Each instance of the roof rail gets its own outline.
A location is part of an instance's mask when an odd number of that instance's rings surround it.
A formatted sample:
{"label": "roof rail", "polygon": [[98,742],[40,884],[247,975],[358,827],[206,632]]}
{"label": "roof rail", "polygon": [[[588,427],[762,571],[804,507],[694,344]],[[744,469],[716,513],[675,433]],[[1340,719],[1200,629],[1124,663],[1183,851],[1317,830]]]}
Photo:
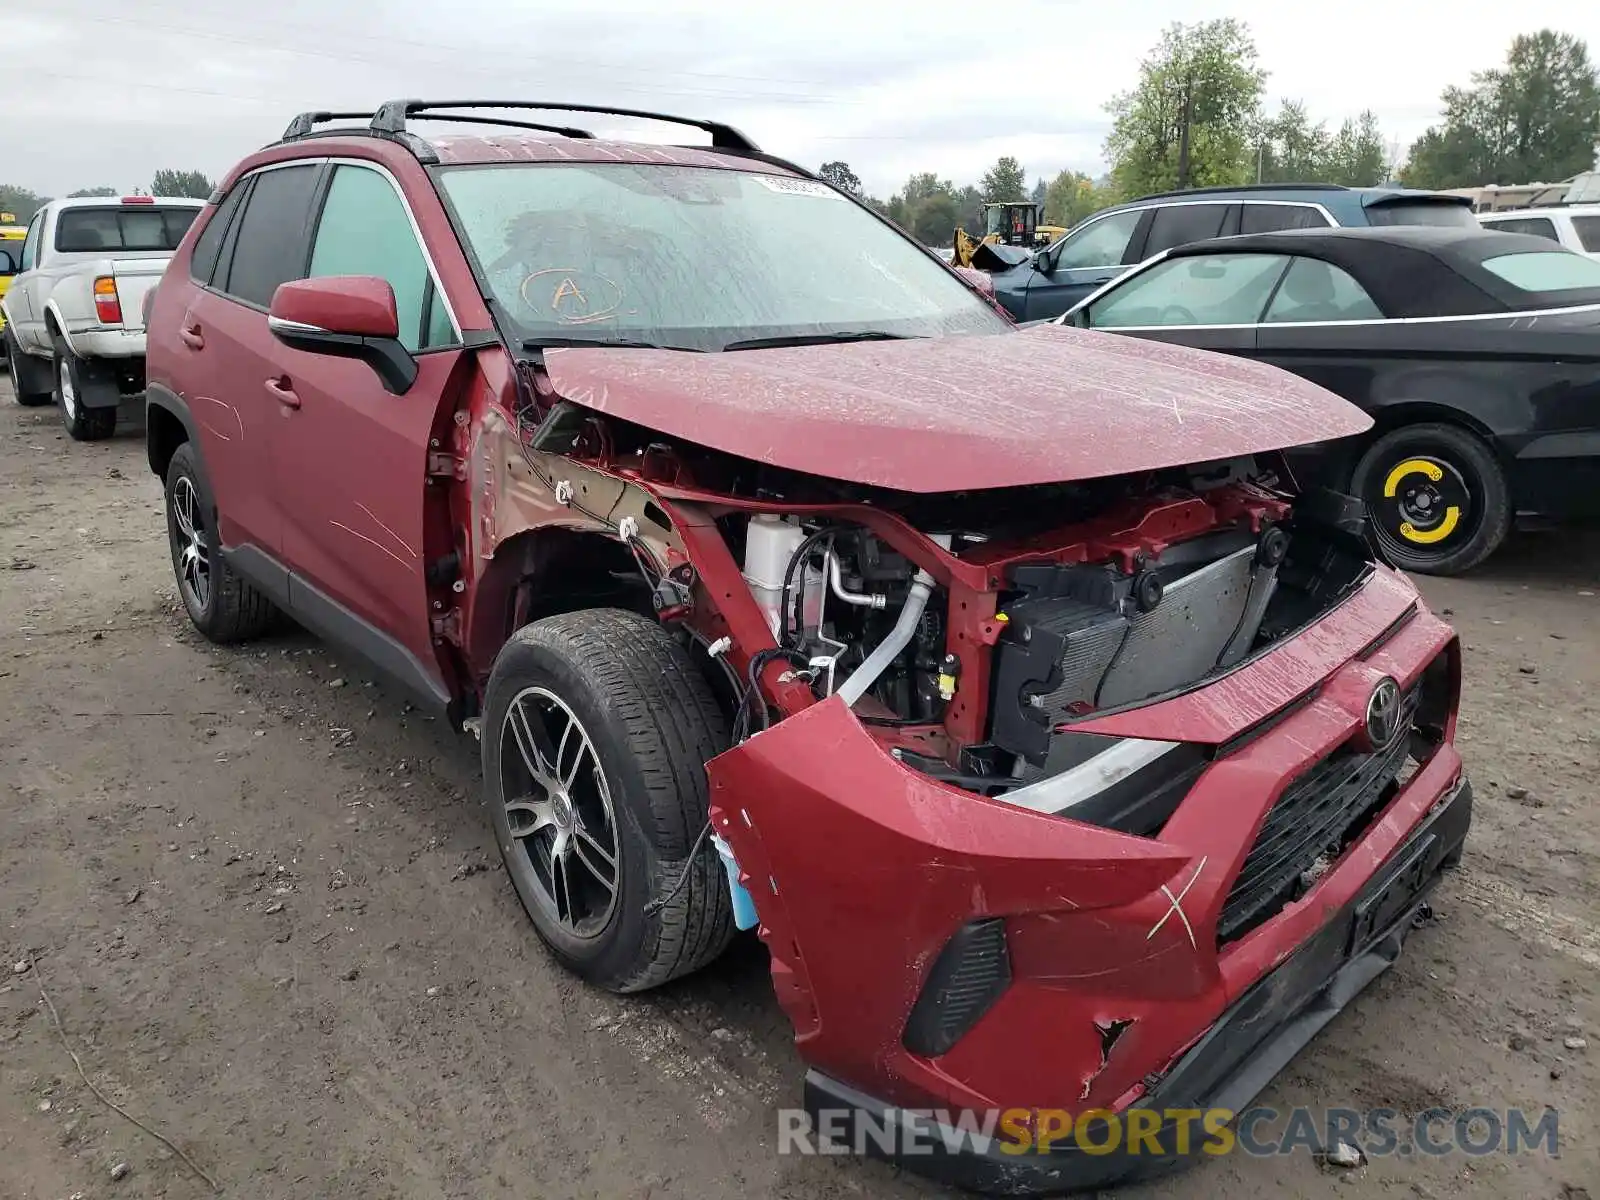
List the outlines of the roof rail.
{"label": "roof rail", "polygon": [[[760,148],[740,131],[726,124],[649,111],[602,106],[539,101],[499,100],[469,100],[427,101],[415,99],[386,101],[372,116],[370,130],[383,137],[406,133],[407,118],[438,120],[463,120],[461,116],[434,113],[439,109],[508,109],[577,112],[646,119],[697,128],[711,135],[713,148],[757,154]],[[515,125],[519,123],[498,121],[488,118],[475,118],[481,123]]]}
{"label": "roof rail", "polygon": [[1226,186],[1213,186],[1172,190],[1137,197],[1138,201],[1177,196],[1229,193],[1280,191],[1348,191],[1353,190],[1343,185],[1297,182],[1293,183],[1269,183]]}
{"label": "roof rail", "polygon": [[370,119],[373,113],[365,111],[307,111],[296,115],[285,130],[280,140],[287,141],[304,137],[310,133],[316,125],[338,120]]}

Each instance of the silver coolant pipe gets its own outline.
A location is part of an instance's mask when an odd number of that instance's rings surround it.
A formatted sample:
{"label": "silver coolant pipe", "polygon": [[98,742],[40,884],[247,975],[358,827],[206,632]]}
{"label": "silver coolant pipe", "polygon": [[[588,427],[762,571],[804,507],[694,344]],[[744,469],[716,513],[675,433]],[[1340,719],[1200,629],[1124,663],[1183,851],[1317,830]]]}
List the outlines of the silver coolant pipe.
{"label": "silver coolant pipe", "polygon": [[[891,632],[839,688],[836,694],[842,697],[846,705],[851,707],[871,687],[911,640],[916,631],[934,586],[934,580],[925,569],[919,568],[913,580],[908,597]],[[933,535],[931,539],[948,551],[951,541],[950,535]]]}

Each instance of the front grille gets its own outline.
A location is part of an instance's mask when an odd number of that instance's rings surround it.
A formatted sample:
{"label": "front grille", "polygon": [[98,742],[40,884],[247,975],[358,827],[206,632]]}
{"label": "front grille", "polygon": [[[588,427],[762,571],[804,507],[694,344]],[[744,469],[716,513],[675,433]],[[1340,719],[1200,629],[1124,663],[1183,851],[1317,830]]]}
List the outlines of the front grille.
{"label": "front grille", "polygon": [[1404,699],[1400,730],[1389,746],[1373,754],[1341,749],[1292,781],[1268,813],[1225,902],[1218,923],[1218,943],[1234,940],[1260,925],[1306,891],[1364,829],[1389,798],[1411,752],[1413,728],[1419,696],[1415,688]]}

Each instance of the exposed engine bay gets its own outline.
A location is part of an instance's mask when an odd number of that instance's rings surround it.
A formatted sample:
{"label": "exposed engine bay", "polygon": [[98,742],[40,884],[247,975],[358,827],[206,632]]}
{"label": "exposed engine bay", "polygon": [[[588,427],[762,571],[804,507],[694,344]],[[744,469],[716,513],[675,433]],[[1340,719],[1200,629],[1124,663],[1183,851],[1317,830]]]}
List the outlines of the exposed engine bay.
{"label": "exposed engine bay", "polygon": [[1277,453],[1070,482],[961,492],[907,492],[828,478],[714,451],[557,401],[518,439],[532,475],[577,513],[605,522],[572,485],[544,475],[537,454],[601,463],[646,484],[652,498],[617,529],[651,591],[641,605],[693,638],[721,665],[736,744],[820,701],[838,696],[875,739],[904,764],[950,785],[1034,809],[1138,833],[1155,833],[1204,764],[1203,748],[1177,741],[1136,742],[1073,728],[1120,709],[1149,704],[1210,683],[1307,626],[1352,593],[1372,569],[1360,502],[1320,488],[1294,496]]}
{"label": "exposed engine bay", "polygon": [[[1145,510],[1136,535],[1077,538],[1073,525],[1040,535],[1035,512],[1021,534],[1011,521],[981,521],[982,504],[968,500],[968,520],[920,530],[931,546],[962,563],[984,566],[988,585],[977,597],[954,580],[940,584],[930,570],[865,526],[834,517],[761,513],[722,522],[747,584],[768,623],[790,678],[807,682],[818,700],[837,694],[905,764],[972,791],[1002,798],[1098,757],[1116,740],[1071,730],[1072,722],[1179,693],[1226,673],[1322,614],[1364,578],[1371,561],[1362,538],[1359,506],[1329,492],[1315,492],[1291,504],[1272,490],[1273,475],[1248,459],[1178,472],[1131,506],[1110,502],[1101,524],[1125,511]],[[1149,516],[1199,510],[1208,518],[1160,537]],[[967,739],[953,717],[957,705],[979,715]],[[738,735],[747,737],[767,716],[741,711]],[[1162,754],[1163,774],[1182,774],[1179,755]],[[1161,781],[1145,778],[1139,792],[1150,802]],[[974,626],[973,610],[982,600],[990,614]]]}

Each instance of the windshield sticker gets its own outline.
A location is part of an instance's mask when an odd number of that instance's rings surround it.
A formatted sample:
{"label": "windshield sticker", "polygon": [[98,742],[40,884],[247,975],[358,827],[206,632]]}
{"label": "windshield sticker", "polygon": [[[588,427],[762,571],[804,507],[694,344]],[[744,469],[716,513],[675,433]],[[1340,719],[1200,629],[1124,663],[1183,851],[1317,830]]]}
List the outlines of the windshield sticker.
{"label": "windshield sticker", "polygon": [[782,194],[808,196],[841,200],[843,196],[823,183],[802,179],[757,174],[752,176],[755,181],[769,190]]}

